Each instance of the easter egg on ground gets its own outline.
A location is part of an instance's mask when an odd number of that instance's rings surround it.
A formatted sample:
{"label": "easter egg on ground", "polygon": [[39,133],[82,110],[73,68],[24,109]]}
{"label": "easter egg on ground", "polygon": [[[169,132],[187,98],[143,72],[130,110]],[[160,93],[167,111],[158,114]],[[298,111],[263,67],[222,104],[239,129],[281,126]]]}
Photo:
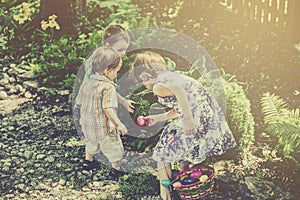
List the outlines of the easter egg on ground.
{"label": "easter egg on ground", "polygon": [[199,178],[200,182],[202,182],[203,183],[207,181],[208,180],[208,176],[207,175],[203,175]]}
{"label": "easter egg on ground", "polygon": [[184,179],[183,178],[182,184],[184,185],[188,185],[196,182],[195,181],[193,178],[188,177]]}
{"label": "easter egg on ground", "polygon": [[178,182],[175,182],[172,184],[173,188],[178,189],[180,189],[182,186],[181,182],[177,181]]}
{"label": "easter egg on ground", "polygon": [[196,179],[202,176],[202,172],[198,171],[196,171],[190,174],[191,179],[192,178]]}
{"label": "easter egg on ground", "polygon": [[166,187],[169,187],[171,184],[170,180],[162,180],[161,182],[161,186],[162,185]]}

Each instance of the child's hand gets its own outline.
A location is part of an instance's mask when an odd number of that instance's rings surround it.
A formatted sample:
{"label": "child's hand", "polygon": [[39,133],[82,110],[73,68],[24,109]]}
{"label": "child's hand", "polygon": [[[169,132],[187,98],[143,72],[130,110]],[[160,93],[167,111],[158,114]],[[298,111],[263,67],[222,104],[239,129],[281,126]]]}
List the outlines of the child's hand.
{"label": "child's hand", "polygon": [[188,135],[193,134],[197,133],[196,132],[195,124],[193,120],[184,120],[184,134]]}
{"label": "child's hand", "polygon": [[120,124],[117,126],[117,130],[119,131],[121,135],[125,135],[129,132],[128,131],[124,124],[120,123],[122,124]]}
{"label": "child's hand", "polygon": [[158,121],[159,123],[159,120],[157,116],[158,115],[151,115],[149,116],[143,117],[141,118],[148,123],[145,125],[149,126],[152,126],[156,124]]}
{"label": "child's hand", "polygon": [[127,112],[133,113],[134,112],[134,108],[135,108],[134,104],[136,104],[136,102],[131,100],[127,100],[123,102],[123,106],[129,111]]}

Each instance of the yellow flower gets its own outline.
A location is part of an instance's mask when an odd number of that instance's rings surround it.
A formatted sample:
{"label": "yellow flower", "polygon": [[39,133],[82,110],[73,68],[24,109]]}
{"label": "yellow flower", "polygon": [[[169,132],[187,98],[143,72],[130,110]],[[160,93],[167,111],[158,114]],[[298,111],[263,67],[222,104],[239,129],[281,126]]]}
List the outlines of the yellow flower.
{"label": "yellow flower", "polygon": [[20,5],[24,8],[29,8],[29,4],[25,2],[24,2]]}
{"label": "yellow flower", "polygon": [[42,20],[41,22],[41,26],[42,30],[46,30],[48,27],[48,25],[46,21]]}
{"label": "yellow flower", "polygon": [[57,29],[55,30],[60,30],[60,27],[57,23],[55,27]]}
{"label": "yellow flower", "polygon": [[50,25],[48,26],[52,28],[58,25],[55,21],[50,20],[48,24]]}
{"label": "yellow flower", "polygon": [[26,16],[23,14],[19,14],[19,21],[18,19],[19,24],[24,24],[24,22],[28,19],[27,16]]}
{"label": "yellow flower", "polygon": [[82,35],[79,35],[80,40],[81,39],[85,39],[87,36],[84,34],[80,34]]}
{"label": "yellow flower", "polygon": [[51,21],[56,21],[54,20],[58,17],[54,14],[50,16],[49,17],[50,22]]}
{"label": "yellow flower", "polygon": [[20,16],[18,15],[14,15],[13,18],[15,21],[19,21],[20,20]]}

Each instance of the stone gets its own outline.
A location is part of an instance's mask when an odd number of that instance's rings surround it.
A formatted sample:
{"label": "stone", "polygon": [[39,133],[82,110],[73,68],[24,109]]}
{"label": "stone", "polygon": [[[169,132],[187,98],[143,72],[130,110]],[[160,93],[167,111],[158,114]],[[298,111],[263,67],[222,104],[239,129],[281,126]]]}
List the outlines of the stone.
{"label": "stone", "polygon": [[25,90],[22,85],[18,84],[15,86],[15,89],[18,90],[16,91],[21,93],[25,92]]}
{"label": "stone", "polygon": [[14,126],[9,126],[8,129],[8,131],[14,131],[15,130]]}
{"label": "stone", "polygon": [[50,163],[53,163],[55,160],[53,156],[48,156],[45,160]]}
{"label": "stone", "polygon": [[28,91],[26,91],[24,95],[25,98],[31,98],[32,96],[32,94]]}
{"label": "stone", "polygon": [[287,200],[291,199],[290,195],[287,193],[285,193],[278,187],[271,182],[255,177],[245,177],[245,181],[244,184],[240,184],[240,191],[244,191],[242,192],[243,196],[243,199],[259,199],[263,200],[272,199],[278,199]]}
{"label": "stone", "polygon": [[12,68],[18,75],[23,74],[29,71],[22,69],[18,67],[12,67]]}
{"label": "stone", "polygon": [[16,187],[22,191],[24,191],[26,187],[25,184],[21,183],[23,184],[16,185],[18,186]]}
{"label": "stone", "polygon": [[3,100],[8,99],[8,94],[4,91],[0,91],[0,100]]}
{"label": "stone", "polygon": [[27,88],[28,88],[28,87],[37,89],[38,87],[38,82],[36,81],[25,81],[23,84],[24,87]]}
{"label": "stone", "polygon": [[7,194],[6,197],[9,198],[14,198],[16,196],[13,194]]}
{"label": "stone", "polygon": [[21,192],[20,197],[24,199],[26,197],[26,193],[22,193]]}
{"label": "stone", "polygon": [[9,79],[7,78],[2,78],[4,79],[0,79],[0,85],[5,85],[9,84]]}
{"label": "stone", "polygon": [[99,181],[94,181],[93,184],[93,189],[101,189],[99,188],[103,187],[104,183]]}
{"label": "stone", "polygon": [[89,187],[85,186],[82,188],[83,193],[84,192],[90,192],[91,190]]}
{"label": "stone", "polygon": [[23,80],[31,80],[35,78],[35,74],[31,71],[26,71],[26,72],[19,75],[17,76]]}
{"label": "stone", "polygon": [[31,158],[33,154],[33,152],[31,151],[25,151],[24,154],[24,156],[27,160]]}
{"label": "stone", "polygon": [[9,82],[11,83],[15,83],[16,81],[17,80],[13,77],[9,77]]}
{"label": "stone", "polygon": [[63,96],[71,94],[70,93],[70,91],[68,90],[60,90],[62,91],[58,91],[58,94]]}
{"label": "stone", "polygon": [[40,160],[46,157],[46,155],[44,154],[38,154],[36,158],[38,160]]}
{"label": "stone", "polygon": [[59,181],[60,186],[61,184],[63,187],[66,183],[66,181],[62,179]]}

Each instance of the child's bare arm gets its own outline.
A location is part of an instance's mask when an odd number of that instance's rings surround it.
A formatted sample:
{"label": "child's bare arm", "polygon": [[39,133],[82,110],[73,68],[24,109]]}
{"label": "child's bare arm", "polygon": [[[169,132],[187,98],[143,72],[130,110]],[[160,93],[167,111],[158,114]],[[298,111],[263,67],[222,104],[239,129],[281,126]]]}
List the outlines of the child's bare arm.
{"label": "child's bare arm", "polygon": [[109,120],[114,124],[118,131],[120,131],[122,135],[128,134],[127,133],[128,131],[124,124],[120,121],[115,112],[114,108],[105,108],[104,111]]}
{"label": "child's bare arm", "polygon": [[162,122],[167,120],[171,120],[178,117],[180,115],[175,111],[177,110],[173,109],[169,111],[161,114],[146,116],[148,117],[144,117],[142,118],[148,122],[147,125],[152,126],[156,124],[158,122]]}
{"label": "child's bare arm", "polygon": [[175,96],[178,102],[178,103],[182,110],[185,122],[185,133],[190,134],[195,132],[195,125],[194,123],[190,105],[189,105],[187,96],[186,92],[183,87],[176,82],[172,81],[167,84],[158,83],[153,89],[154,93],[160,96]]}
{"label": "child's bare arm", "polygon": [[118,93],[117,92],[117,96],[118,102],[122,104],[128,111],[128,112],[132,113],[134,112],[134,108],[135,108],[133,104],[137,103],[136,102],[129,100],[128,100],[123,97]]}

